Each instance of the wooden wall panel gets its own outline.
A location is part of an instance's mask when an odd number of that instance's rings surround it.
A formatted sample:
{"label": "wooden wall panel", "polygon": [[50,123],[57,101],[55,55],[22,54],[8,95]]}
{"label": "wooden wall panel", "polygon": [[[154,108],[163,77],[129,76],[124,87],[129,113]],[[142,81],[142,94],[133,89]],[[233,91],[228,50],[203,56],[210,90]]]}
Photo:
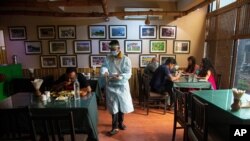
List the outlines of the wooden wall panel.
{"label": "wooden wall panel", "polygon": [[243,5],[240,9],[240,16],[239,20],[240,18],[239,25],[239,29],[238,34],[241,35],[249,35],[250,33],[250,4],[246,4],[248,5]]}
{"label": "wooden wall panel", "polygon": [[0,64],[7,64],[8,62],[7,61],[7,57],[6,50],[3,50],[1,46],[0,49]]}

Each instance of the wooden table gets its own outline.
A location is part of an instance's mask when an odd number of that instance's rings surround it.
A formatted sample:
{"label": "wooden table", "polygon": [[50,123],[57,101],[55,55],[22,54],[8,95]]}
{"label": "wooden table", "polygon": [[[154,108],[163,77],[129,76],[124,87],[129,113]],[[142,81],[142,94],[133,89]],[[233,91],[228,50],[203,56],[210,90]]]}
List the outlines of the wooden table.
{"label": "wooden table", "polygon": [[[88,140],[95,141],[99,140],[98,139],[98,134],[97,129],[98,115],[96,99],[95,93],[93,93],[85,97],[83,97],[79,100],[58,101],[51,99],[53,100],[43,102],[37,97],[32,93],[18,93],[16,94],[11,96],[7,98],[0,102],[0,108],[11,108],[23,106],[29,106],[32,113],[38,114],[42,111],[46,111],[46,113],[64,113],[68,111],[72,111],[73,113],[76,131],[76,132],[87,133],[88,135]],[[22,127],[26,127],[28,121],[24,121]]]}
{"label": "wooden table", "polygon": [[[194,91],[192,92],[194,96],[195,96],[204,102],[208,103],[208,126],[210,127],[217,132],[218,136],[224,140],[229,140],[230,126],[231,125],[243,124],[243,125],[247,124],[250,125],[250,108],[242,108],[239,110],[235,112],[231,111],[231,105],[233,102],[233,97],[232,90],[230,89],[227,89],[223,90],[210,90]],[[244,95],[243,95],[241,99],[242,103],[247,102],[247,100],[250,100],[250,96],[246,94]]]}
{"label": "wooden table", "polygon": [[175,81],[174,82],[174,86],[172,87],[179,88],[190,88],[205,89],[211,89],[211,84],[209,82],[205,81],[197,81],[199,80],[192,81],[194,80],[190,81],[189,81],[187,76],[181,76],[183,77],[179,77],[181,78]]}

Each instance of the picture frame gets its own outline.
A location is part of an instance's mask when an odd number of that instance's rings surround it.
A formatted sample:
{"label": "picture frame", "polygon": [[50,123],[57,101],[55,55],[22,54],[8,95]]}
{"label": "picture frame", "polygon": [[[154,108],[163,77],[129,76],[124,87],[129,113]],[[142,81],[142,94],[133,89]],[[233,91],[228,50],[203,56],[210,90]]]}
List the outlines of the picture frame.
{"label": "picture frame", "polygon": [[165,40],[150,40],[150,53],[166,53],[167,49],[167,41]]}
{"label": "picture frame", "polygon": [[67,45],[65,40],[60,41],[58,40],[56,41],[49,41],[49,53],[52,54],[66,54],[67,52]]}
{"label": "picture frame", "polygon": [[155,25],[140,25],[139,28],[139,35],[140,33],[139,38],[142,39],[156,39],[157,37],[157,26]]}
{"label": "picture frame", "polygon": [[106,25],[89,25],[88,27],[89,39],[106,39]]}
{"label": "picture frame", "polygon": [[159,38],[162,39],[176,39],[177,27],[175,26],[168,26],[160,25],[159,30]]}
{"label": "picture frame", "polygon": [[101,67],[105,60],[107,56],[105,55],[90,55],[90,60],[89,58],[90,63],[89,63],[91,68],[92,67],[94,66],[97,67]]}
{"label": "picture frame", "polygon": [[57,56],[53,55],[42,55],[41,57],[40,55],[41,68],[57,68],[58,67],[58,63]]}
{"label": "picture frame", "polygon": [[60,67],[64,67],[62,68],[69,67],[77,67],[77,56],[75,55],[61,55],[60,58],[60,62],[59,60],[60,64]]}
{"label": "picture frame", "polygon": [[28,55],[41,54],[42,50],[42,45],[41,41],[26,41],[24,42],[25,50],[25,54]]}
{"label": "picture frame", "polygon": [[61,39],[76,39],[76,26],[74,25],[59,25],[58,28],[58,38]]}
{"label": "picture frame", "polygon": [[88,54],[92,52],[92,45],[91,40],[74,40],[73,43],[74,49],[74,53],[79,54]]}
{"label": "picture frame", "polygon": [[190,40],[175,40],[174,43],[173,48],[173,52],[177,54],[189,54],[190,52],[190,44],[191,44]]}
{"label": "picture frame", "polygon": [[38,25],[40,26],[37,26],[38,38],[38,39],[42,40],[47,39],[55,39],[56,37],[55,26],[51,25],[43,26]]}
{"label": "picture frame", "polygon": [[111,40],[99,40],[99,53],[110,53],[109,44]]}
{"label": "picture frame", "polygon": [[146,67],[148,64],[149,63],[151,62],[152,58],[157,57],[157,55],[151,54],[142,54],[144,55],[139,55],[139,66],[142,68]]}
{"label": "picture frame", "polygon": [[109,38],[112,39],[126,39],[127,37],[127,25],[109,25]]}
{"label": "picture frame", "polygon": [[124,40],[124,52],[127,53],[135,53],[139,54],[142,53],[142,40]]}
{"label": "picture frame", "polygon": [[24,26],[11,26],[9,27],[8,28],[9,32],[9,36],[10,40],[26,40],[27,38],[26,27]]}
{"label": "picture frame", "polygon": [[172,54],[160,54],[159,57],[159,61],[160,65],[164,64],[165,62],[168,58],[172,58],[176,59],[176,55]]}

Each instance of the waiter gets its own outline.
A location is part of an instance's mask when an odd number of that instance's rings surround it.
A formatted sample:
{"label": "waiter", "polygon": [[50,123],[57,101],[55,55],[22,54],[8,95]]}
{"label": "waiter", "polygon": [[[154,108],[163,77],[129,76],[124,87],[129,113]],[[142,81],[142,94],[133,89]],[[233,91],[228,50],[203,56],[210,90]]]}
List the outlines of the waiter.
{"label": "waiter", "polygon": [[107,107],[109,111],[112,115],[112,129],[109,133],[109,135],[113,135],[118,133],[120,128],[120,130],[125,130],[126,128],[127,127],[123,124],[124,118],[124,113],[129,113],[133,111],[134,111],[131,95],[130,90],[128,79],[129,80],[131,76],[131,62],[129,58],[121,53],[119,43],[117,40],[112,40],[109,44],[110,46],[111,54],[107,56],[102,66],[101,70],[101,74],[106,77],[108,78],[106,84],[106,99]]}

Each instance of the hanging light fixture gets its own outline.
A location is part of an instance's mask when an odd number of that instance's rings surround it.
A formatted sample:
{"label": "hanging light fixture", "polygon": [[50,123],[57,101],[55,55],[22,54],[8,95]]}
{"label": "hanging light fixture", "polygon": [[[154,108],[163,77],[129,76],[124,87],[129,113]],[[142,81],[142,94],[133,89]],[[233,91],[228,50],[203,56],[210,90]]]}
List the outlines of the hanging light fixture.
{"label": "hanging light fixture", "polygon": [[149,16],[147,14],[147,17],[145,21],[145,24],[148,25],[150,24]]}

